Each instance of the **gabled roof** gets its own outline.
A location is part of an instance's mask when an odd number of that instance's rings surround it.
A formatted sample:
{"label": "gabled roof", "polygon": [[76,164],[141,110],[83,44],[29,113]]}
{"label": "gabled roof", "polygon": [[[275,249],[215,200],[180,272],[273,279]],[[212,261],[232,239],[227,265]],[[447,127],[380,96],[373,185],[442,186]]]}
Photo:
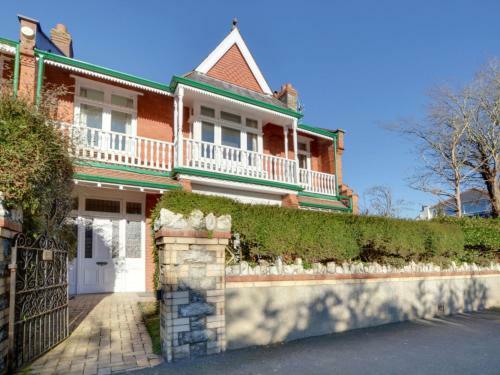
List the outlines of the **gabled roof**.
{"label": "gabled roof", "polygon": [[[226,37],[208,56],[194,71],[211,76],[256,91],[252,81],[253,78],[263,94],[272,95],[272,91],[266,81],[242,37],[237,27],[234,27]],[[235,76],[236,73],[242,76],[244,81],[248,81],[248,85],[243,85],[239,83]],[[228,71],[228,66],[239,66],[240,71],[236,72]]]}

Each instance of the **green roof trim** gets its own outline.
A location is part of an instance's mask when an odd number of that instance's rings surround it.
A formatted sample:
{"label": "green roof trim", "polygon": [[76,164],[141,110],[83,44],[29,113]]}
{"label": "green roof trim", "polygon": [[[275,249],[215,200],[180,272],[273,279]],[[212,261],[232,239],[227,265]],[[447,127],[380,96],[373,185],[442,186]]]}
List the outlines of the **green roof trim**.
{"label": "green roof trim", "polygon": [[164,84],[139,77],[129,74],[110,69],[96,65],[71,58],[36,49],[35,52],[39,55],[44,57],[45,59],[82,69],[105,75],[152,88],[171,93],[171,89],[169,85]]}
{"label": "green roof trim", "polygon": [[0,43],[10,45],[8,46],[17,47],[19,44],[19,42],[12,40],[6,38],[0,37]]}
{"label": "green roof trim", "polygon": [[203,83],[198,82],[184,77],[174,76],[172,79],[171,84],[172,92],[178,84],[182,84],[196,88],[216,94],[243,102],[274,111],[293,117],[297,118],[301,118],[303,117],[302,113],[294,111],[290,109],[280,107],[255,99],[246,96],[240,95],[230,91],[225,90]]}
{"label": "green roof trim", "polygon": [[331,131],[315,127],[310,125],[304,124],[299,124],[297,128],[308,131],[325,136],[332,138],[337,138],[337,131]]}
{"label": "green roof trim", "polygon": [[80,173],[75,173],[74,176],[75,179],[97,182],[118,184],[123,185],[128,185],[142,187],[147,187],[165,190],[175,190],[182,189],[181,185],[170,184],[166,184],[151,182],[146,182],[142,181],[134,180],[123,179],[92,175]]}
{"label": "green roof trim", "polygon": [[183,174],[204,177],[237,182],[253,184],[273,187],[296,191],[300,191],[304,189],[297,185],[279,182],[264,180],[241,176],[238,176],[214,172],[199,170],[188,168],[178,167],[180,168],[174,168],[174,174]]}
{"label": "green roof trim", "polygon": [[138,167],[134,167],[119,165],[115,165],[97,162],[80,160],[75,160],[72,164],[83,166],[88,166],[92,167],[105,169],[122,171],[140,174],[147,175],[157,176],[162,177],[171,177],[172,173],[168,171],[163,172],[159,171],[149,170]]}
{"label": "green roof trim", "polygon": [[347,207],[339,207],[322,204],[307,202],[299,202],[299,206],[302,207],[306,207],[317,208],[326,209],[334,211],[339,211],[352,213],[352,209]]}

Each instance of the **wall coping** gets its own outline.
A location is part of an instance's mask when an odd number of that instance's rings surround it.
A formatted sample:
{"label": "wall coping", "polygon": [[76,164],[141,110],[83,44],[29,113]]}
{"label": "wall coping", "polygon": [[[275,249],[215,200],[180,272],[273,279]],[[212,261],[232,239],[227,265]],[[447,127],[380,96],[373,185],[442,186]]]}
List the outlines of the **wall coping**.
{"label": "wall coping", "polygon": [[231,239],[231,232],[221,231],[196,230],[181,230],[161,228],[155,234],[155,239],[163,237],[174,237],[197,238],[203,238],[226,239]]}
{"label": "wall coping", "polygon": [[16,222],[4,217],[0,216],[0,227],[4,228],[9,229],[16,232],[21,232],[22,230],[22,226],[20,223]]}
{"label": "wall coping", "polygon": [[400,279],[405,278],[411,279],[413,278],[432,277],[443,277],[466,276],[500,275],[500,271],[465,271],[449,272],[444,271],[440,272],[391,273],[377,274],[317,274],[309,275],[305,274],[297,275],[249,275],[237,276],[226,275],[226,282],[260,282],[283,281],[310,281],[333,280],[388,279],[396,278]]}

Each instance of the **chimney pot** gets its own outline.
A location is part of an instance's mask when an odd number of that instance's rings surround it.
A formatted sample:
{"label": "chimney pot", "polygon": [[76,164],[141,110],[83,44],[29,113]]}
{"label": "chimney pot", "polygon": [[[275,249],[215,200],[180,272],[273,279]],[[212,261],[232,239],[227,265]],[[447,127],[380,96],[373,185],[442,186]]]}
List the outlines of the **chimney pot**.
{"label": "chimney pot", "polygon": [[67,33],[67,29],[65,25],[60,23],[56,25],[56,29],[59,31]]}

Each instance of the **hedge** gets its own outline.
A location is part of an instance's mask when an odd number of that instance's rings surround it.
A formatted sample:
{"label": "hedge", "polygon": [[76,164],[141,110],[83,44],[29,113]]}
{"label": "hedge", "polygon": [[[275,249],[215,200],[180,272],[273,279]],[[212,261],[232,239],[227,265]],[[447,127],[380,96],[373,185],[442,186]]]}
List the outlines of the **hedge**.
{"label": "hedge", "polygon": [[196,208],[207,214],[212,211],[215,215],[230,214],[233,220],[233,231],[240,234],[243,252],[248,260],[256,260],[262,258],[273,259],[280,255],[288,262],[299,256],[306,262],[347,261],[373,261],[390,264],[402,264],[410,261],[421,262],[433,262],[444,266],[452,261],[460,262],[472,260],[486,262],[497,256],[500,248],[500,220],[475,219],[422,221],[351,215],[283,208],[274,206],[242,204],[226,198],[202,195],[181,191],[165,193],[153,212],[153,217],[157,217],[160,209],[164,207],[186,215]]}

